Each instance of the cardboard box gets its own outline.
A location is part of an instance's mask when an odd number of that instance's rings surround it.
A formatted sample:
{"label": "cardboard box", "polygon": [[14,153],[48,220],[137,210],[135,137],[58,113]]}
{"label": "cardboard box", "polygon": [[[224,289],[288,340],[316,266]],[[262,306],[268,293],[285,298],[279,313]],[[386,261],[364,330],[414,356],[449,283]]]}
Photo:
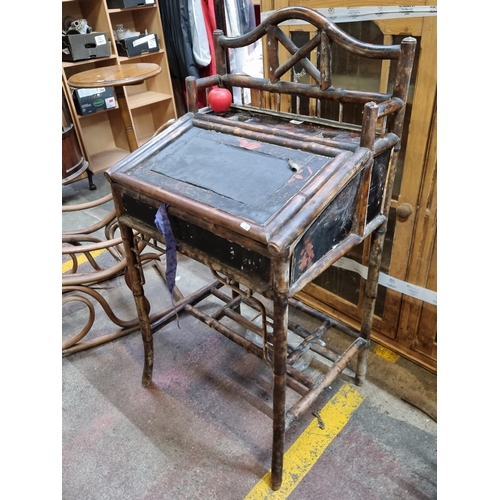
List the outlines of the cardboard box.
{"label": "cardboard box", "polygon": [[76,61],[95,58],[106,57],[111,55],[110,46],[106,32],[92,32],[94,33],[86,34],[64,35],[62,37],[62,61]]}
{"label": "cardboard box", "polygon": [[130,57],[159,51],[158,39],[156,34],[152,33],[147,35],[143,34],[117,41],[117,49],[120,56]]}
{"label": "cardboard box", "polygon": [[109,9],[113,9],[128,8],[146,5],[154,5],[155,0],[107,0],[107,5]]}
{"label": "cardboard box", "polygon": [[116,98],[112,87],[100,87],[102,88],[80,89],[73,89],[73,98],[78,115],[86,115],[94,113],[101,110],[111,109],[116,107]]}

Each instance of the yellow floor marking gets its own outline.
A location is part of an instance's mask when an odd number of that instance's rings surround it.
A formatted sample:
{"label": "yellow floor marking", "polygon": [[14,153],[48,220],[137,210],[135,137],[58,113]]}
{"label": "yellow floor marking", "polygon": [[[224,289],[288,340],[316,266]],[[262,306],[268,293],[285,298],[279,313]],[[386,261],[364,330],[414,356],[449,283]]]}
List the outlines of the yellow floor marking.
{"label": "yellow floor marking", "polygon": [[[62,266],[62,274],[63,274],[69,271],[73,266],[73,261],[74,260],[70,259],[69,260],[63,263]],[[77,257],[78,266],[87,261],[86,255],[82,254],[81,255]],[[105,249],[101,249],[103,250],[98,250],[91,252],[91,254],[94,258],[106,251]]]}
{"label": "yellow floor marking", "polygon": [[319,428],[317,419],[314,419],[284,455],[283,481],[280,490],[274,492],[270,486],[270,470],[249,493],[244,500],[259,500],[286,499],[314,465],[331,442],[339,433],[362,402],[363,398],[357,390],[345,384],[319,413],[325,425],[324,429]]}
{"label": "yellow floor marking", "polygon": [[377,346],[376,346],[373,352],[377,355],[389,361],[394,363],[395,362],[399,359],[399,355],[398,355],[392,351],[379,345]]}

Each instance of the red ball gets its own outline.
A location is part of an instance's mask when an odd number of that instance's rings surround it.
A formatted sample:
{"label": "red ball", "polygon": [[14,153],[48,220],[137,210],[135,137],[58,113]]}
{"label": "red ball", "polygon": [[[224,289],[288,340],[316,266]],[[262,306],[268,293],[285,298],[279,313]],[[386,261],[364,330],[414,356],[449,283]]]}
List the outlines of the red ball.
{"label": "red ball", "polygon": [[208,93],[208,103],[215,113],[222,113],[226,112],[229,108],[231,104],[232,100],[232,95],[230,91],[225,88],[215,87]]}

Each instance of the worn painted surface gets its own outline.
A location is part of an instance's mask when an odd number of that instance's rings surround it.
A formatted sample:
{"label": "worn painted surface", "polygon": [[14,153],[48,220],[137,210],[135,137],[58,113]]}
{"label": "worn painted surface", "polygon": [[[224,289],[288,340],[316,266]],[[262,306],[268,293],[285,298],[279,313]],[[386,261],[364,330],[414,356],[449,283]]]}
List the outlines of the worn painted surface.
{"label": "worn painted surface", "polygon": [[354,211],[356,203],[360,180],[359,173],[337,196],[303,235],[295,247],[293,257],[291,272],[292,282],[296,281],[304,271],[317,262],[329,251],[349,234],[353,226],[354,218]]}

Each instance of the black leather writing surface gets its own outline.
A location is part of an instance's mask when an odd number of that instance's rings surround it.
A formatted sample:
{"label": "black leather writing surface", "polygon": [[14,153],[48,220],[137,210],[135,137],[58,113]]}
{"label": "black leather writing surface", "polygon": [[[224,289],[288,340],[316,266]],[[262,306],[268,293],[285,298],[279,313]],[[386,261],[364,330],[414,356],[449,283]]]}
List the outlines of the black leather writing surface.
{"label": "black leather writing surface", "polygon": [[177,193],[210,206],[245,218],[263,224],[283,207],[287,201],[300,191],[333,158],[282,146],[257,141],[234,135],[206,130],[193,127],[139,165],[133,174],[137,178],[166,190]]}
{"label": "black leather writing surface", "polygon": [[294,173],[290,168],[286,159],[274,157],[271,155],[218,141],[218,133],[199,130],[195,137],[185,137],[178,140],[170,147],[168,160],[157,165],[153,170],[178,180],[192,184],[219,194],[250,206],[260,206],[276,191],[288,181]]}

